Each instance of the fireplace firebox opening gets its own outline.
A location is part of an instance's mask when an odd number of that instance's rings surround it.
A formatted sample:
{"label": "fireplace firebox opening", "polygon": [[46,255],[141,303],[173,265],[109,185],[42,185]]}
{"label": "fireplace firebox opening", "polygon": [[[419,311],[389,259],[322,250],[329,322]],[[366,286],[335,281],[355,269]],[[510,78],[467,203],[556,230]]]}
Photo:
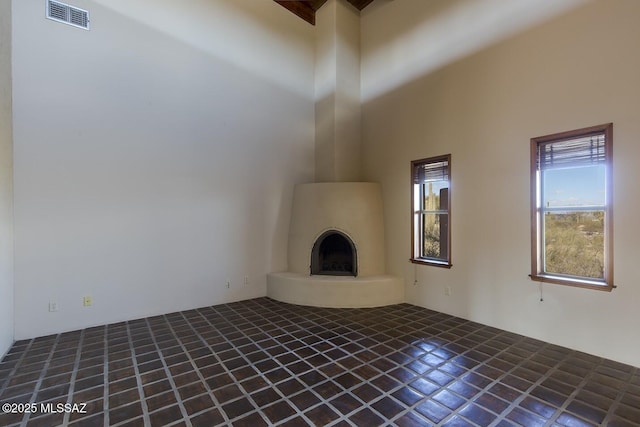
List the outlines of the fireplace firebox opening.
{"label": "fireplace firebox opening", "polygon": [[357,276],[357,255],[355,246],[352,240],[345,234],[336,230],[329,230],[322,234],[315,242],[312,250],[311,259],[311,275]]}

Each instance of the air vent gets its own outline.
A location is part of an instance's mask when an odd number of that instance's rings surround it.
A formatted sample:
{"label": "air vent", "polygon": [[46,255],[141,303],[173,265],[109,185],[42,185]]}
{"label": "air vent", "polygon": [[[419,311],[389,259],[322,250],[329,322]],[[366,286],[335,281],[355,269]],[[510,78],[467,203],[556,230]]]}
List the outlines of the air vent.
{"label": "air vent", "polygon": [[89,28],[89,12],[57,1],[47,0],[47,18],[52,20],[70,25],[88,30]]}

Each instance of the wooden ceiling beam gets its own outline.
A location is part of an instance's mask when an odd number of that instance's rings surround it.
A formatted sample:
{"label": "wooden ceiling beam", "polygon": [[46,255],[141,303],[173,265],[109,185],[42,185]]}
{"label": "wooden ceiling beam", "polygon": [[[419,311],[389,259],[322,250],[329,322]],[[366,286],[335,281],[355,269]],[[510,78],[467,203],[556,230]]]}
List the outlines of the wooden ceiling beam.
{"label": "wooden ceiling beam", "polygon": [[273,0],[299,17],[313,25],[315,25],[315,8],[314,10],[312,2],[299,1],[285,0]]}
{"label": "wooden ceiling beam", "polygon": [[348,0],[349,4],[350,3],[359,10],[361,11],[371,3],[374,1],[372,0]]}
{"label": "wooden ceiling beam", "polygon": [[[315,25],[315,12],[328,0],[273,0],[277,3],[284,7],[310,24]],[[360,11],[370,4],[374,0],[346,0]]]}

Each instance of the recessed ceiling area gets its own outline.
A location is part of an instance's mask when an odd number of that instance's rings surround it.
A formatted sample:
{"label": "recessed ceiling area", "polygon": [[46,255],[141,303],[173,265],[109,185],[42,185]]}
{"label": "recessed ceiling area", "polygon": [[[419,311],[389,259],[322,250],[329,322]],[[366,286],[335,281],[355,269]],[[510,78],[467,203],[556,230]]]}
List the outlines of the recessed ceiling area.
{"label": "recessed ceiling area", "polygon": [[[315,26],[315,12],[328,0],[273,0],[306,21]],[[352,5],[360,11],[370,4],[374,0],[346,0]]]}

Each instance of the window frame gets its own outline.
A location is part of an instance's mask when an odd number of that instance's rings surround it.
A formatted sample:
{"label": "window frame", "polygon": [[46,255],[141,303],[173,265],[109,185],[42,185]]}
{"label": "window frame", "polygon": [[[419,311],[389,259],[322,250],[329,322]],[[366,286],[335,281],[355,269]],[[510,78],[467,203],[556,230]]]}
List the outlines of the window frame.
{"label": "window frame", "polygon": [[[428,265],[445,268],[452,268],[451,251],[451,181],[451,154],[431,157],[411,161],[411,201],[411,254],[410,261],[415,264]],[[446,259],[439,259],[420,256],[419,249],[420,242],[416,242],[419,240],[418,232],[423,230],[422,226],[417,226],[416,216],[424,214],[425,210],[416,211],[414,207],[416,199],[416,186],[415,179],[416,169],[422,165],[439,163],[447,161],[448,182],[447,203],[446,213],[447,223],[446,239],[447,243],[446,254]]]}
{"label": "window frame", "polygon": [[[533,138],[530,141],[531,174],[530,178],[531,216],[531,271],[530,278],[535,281],[606,291],[610,291],[615,287],[613,283],[613,154],[613,123],[599,125]],[[540,170],[538,166],[538,153],[541,146],[594,135],[604,135],[604,164],[605,168],[604,179],[605,196],[604,213],[604,276],[602,280],[579,276],[548,273],[544,271],[543,248],[544,241],[543,237],[544,229],[542,222],[542,202]]]}

